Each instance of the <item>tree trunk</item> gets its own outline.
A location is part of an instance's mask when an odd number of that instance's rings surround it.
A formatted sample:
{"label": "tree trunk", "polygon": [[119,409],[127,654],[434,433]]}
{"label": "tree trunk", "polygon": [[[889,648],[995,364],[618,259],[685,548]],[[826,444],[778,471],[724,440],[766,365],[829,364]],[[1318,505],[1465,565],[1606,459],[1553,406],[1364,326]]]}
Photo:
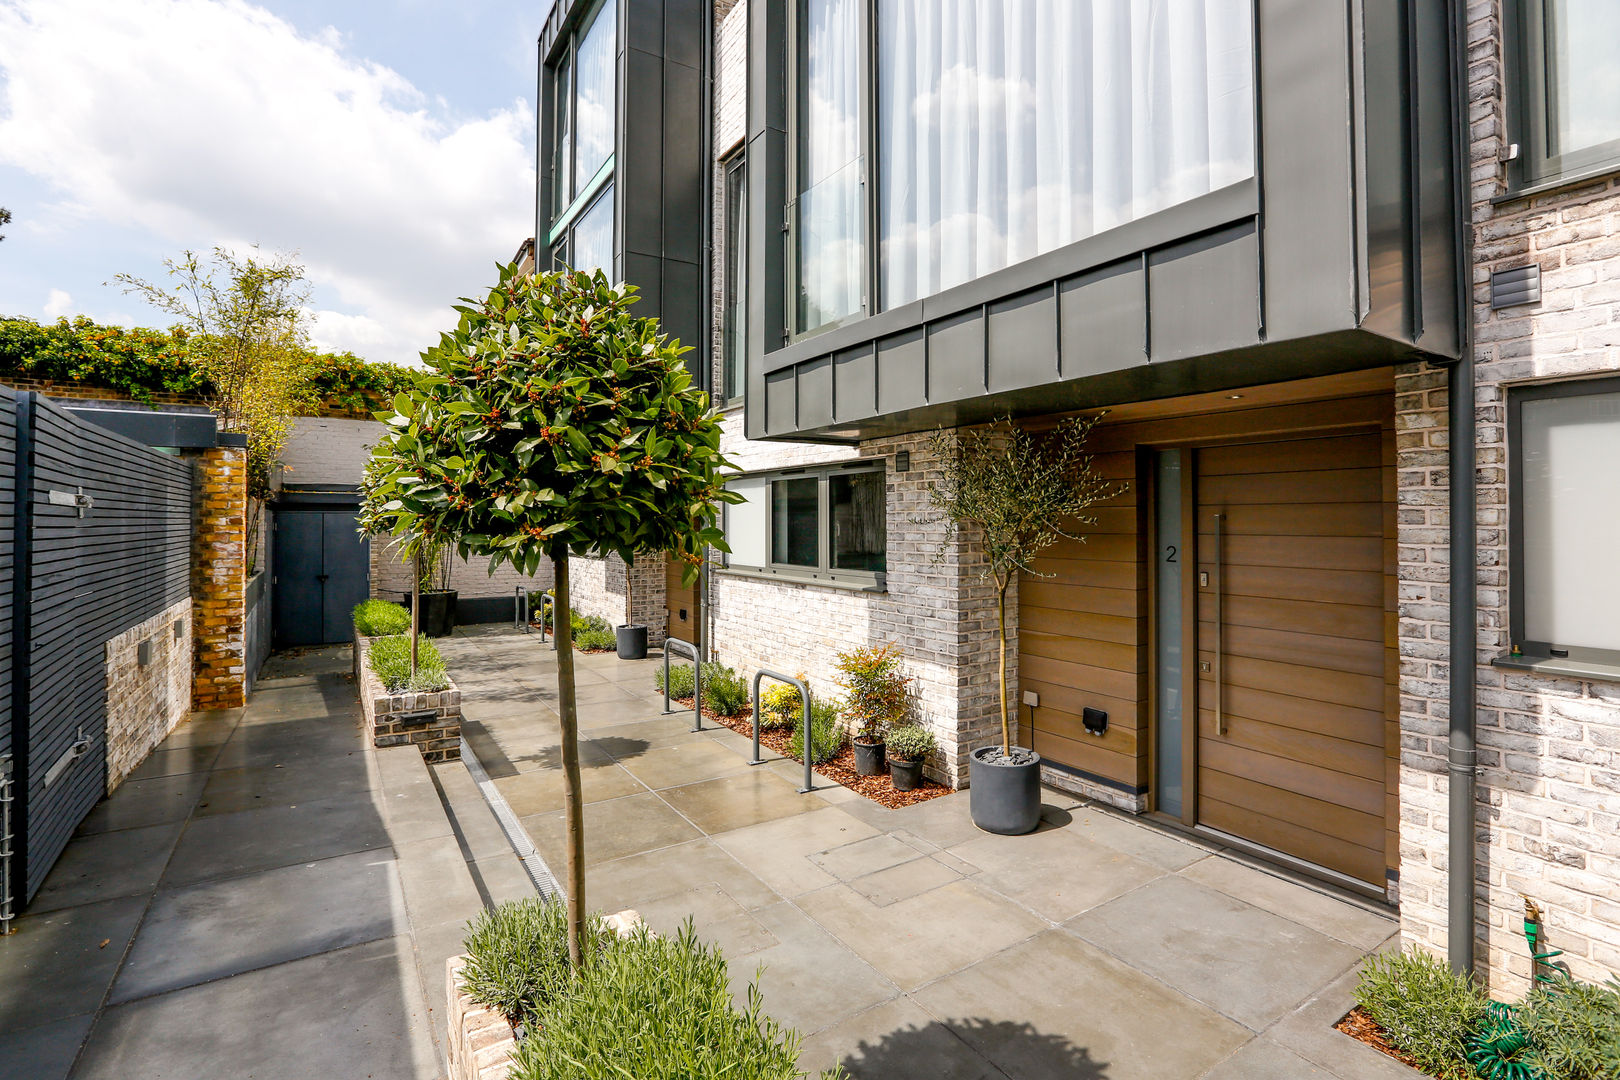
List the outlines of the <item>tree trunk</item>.
{"label": "tree trunk", "polygon": [[410,674],[413,682],[417,674],[418,664],[418,647],[420,632],[421,592],[420,594],[421,556],[419,549],[413,557],[412,573],[413,577],[410,634]]}
{"label": "tree trunk", "polygon": [[1009,714],[1007,697],[1006,659],[1007,647],[1006,624],[1006,592],[1010,578],[998,581],[998,619],[999,661],[998,666],[1000,717],[1001,721],[1004,753],[1010,756],[1012,748],[1010,734]]}
{"label": "tree trunk", "polygon": [[554,579],[553,623],[558,667],[558,707],[561,731],[561,759],[564,776],[567,884],[565,888],[569,930],[568,939],[570,962],[576,969],[581,964],[585,909],[583,802],[582,797],[571,624],[567,548],[553,553]]}

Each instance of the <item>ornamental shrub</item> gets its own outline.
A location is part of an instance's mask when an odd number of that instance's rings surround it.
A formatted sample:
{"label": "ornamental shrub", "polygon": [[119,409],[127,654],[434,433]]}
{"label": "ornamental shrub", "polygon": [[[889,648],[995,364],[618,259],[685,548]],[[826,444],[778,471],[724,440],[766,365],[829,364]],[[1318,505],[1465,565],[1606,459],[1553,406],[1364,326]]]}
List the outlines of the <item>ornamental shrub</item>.
{"label": "ornamental shrub", "polygon": [[418,692],[433,692],[445,689],[450,685],[444,662],[433,643],[426,635],[419,636],[417,673],[414,679],[410,672],[410,636],[406,633],[373,639],[369,655],[369,666],[377,674],[389,693]]}
{"label": "ornamental shrub", "polygon": [[739,715],[749,699],[749,689],[744,679],[731,668],[715,662],[703,664],[703,682],[704,704],[719,715],[730,717]]}
{"label": "ornamental shrub", "polygon": [[615,632],[605,626],[599,627],[588,627],[574,631],[573,642],[575,648],[582,651],[604,651],[617,649],[617,638]]}
{"label": "ornamental shrub", "polygon": [[1354,1000],[1385,1033],[1393,1046],[1409,1056],[1422,1071],[1447,1080],[1472,1080],[1475,1071],[1466,1063],[1467,1040],[1486,1015],[1489,997],[1470,979],[1453,973],[1443,961],[1426,952],[1415,950],[1370,957],[1361,972]]}
{"label": "ornamental shrub", "polygon": [[863,647],[837,654],[835,666],[843,676],[841,683],[846,692],[843,708],[852,735],[858,738],[881,739],[890,726],[899,722],[907,711],[908,678],[901,671],[903,656],[897,646],[892,644],[877,648]]}
{"label": "ornamental shrub", "polygon": [[357,633],[368,637],[408,633],[410,626],[410,613],[402,605],[377,599],[368,599],[357,604],[353,610],[353,620]]}
{"label": "ornamental shrub", "polygon": [[795,725],[801,725],[803,704],[798,688],[788,683],[773,682],[760,691],[760,716],[757,720],[763,729],[786,728]]}
{"label": "ornamental shrub", "polygon": [[1566,977],[1551,985],[1539,985],[1525,998],[1517,1018],[1531,1041],[1530,1060],[1551,1080],[1610,1080],[1620,1076],[1620,981],[1603,986],[1580,983]]}
{"label": "ornamental shrub", "polygon": [[[810,721],[812,748],[811,765],[822,764],[836,756],[846,742],[846,733],[838,721],[837,707],[832,703],[811,696]],[[796,719],[788,747],[788,754],[796,760],[804,761],[802,712]]]}
{"label": "ornamental shrub", "polygon": [[[564,905],[536,897],[503,903],[482,913],[468,924],[464,947],[468,959],[460,974],[461,985],[476,1002],[498,1010],[513,1024],[525,1023],[529,1017],[546,1007],[568,990],[569,968],[566,909]],[[586,939],[593,954],[614,940],[599,918],[590,919]]]}
{"label": "ornamental shrub", "polygon": [[[693,695],[694,681],[692,668],[684,663],[677,663],[672,660],[669,670],[669,697],[674,698],[689,698]],[[655,670],[655,688],[663,692],[665,683],[663,666],[660,664]]]}
{"label": "ornamental shrub", "polygon": [[[690,920],[674,938],[654,937],[643,928],[627,939],[610,944],[581,969],[567,989],[538,1011],[535,1026],[544,1035],[519,1042],[512,1071],[513,1080],[578,1080],[583,1077],[646,1080],[799,1080],[800,1035],[765,1014],[759,987],[751,982],[743,995],[745,1007],[734,1005],[725,962],[719,950],[698,940]],[[835,1069],[824,1080],[843,1075]]]}
{"label": "ornamental shrub", "polygon": [[916,760],[925,757],[936,749],[936,741],[932,732],[923,726],[915,724],[903,724],[891,728],[885,740],[887,756],[904,761]]}

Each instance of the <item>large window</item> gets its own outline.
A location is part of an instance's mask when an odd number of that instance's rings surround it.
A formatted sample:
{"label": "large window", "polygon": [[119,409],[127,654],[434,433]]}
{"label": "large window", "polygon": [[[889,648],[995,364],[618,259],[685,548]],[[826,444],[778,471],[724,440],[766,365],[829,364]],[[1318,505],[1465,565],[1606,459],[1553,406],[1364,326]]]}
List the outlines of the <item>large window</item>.
{"label": "large window", "polygon": [[744,497],[743,503],[726,507],[726,533],[731,552],[725,564],[732,569],[788,578],[811,579],[867,587],[881,587],[886,569],[886,484],[883,469],[866,463],[792,470],[787,472],[736,477],[726,486]]}
{"label": "large window", "polygon": [[554,263],[582,269],[602,269],[612,274],[614,203],[613,181],[616,103],[616,0],[602,0],[571,38],[561,58],[551,69],[553,107],[552,196],[550,242]]}
{"label": "large window", "polygon": [[[912,301],[1248,178],[1254,174],[1254,51],[1249,0],[850,0],[799,0],[794,130],[796,331],[803,334],[860,312]],[[870,84],[858,76],[859,60],[870,50],[877,74]],[[875,166],[866,171],[862,149],[869,137],[875,144]],[[865,237],[876,237],[876,264],[868,262]],[[873,273],[878,285],[875,305],[867,303]]]}
{"label": "large window", "polygon": [[746,388],[746,242],[747,234],[745,157],[740,153],[726,165],[724,193],[722,348],[722,400],[731,401],[742,397]]}
{"label": "large window", "polygon": [[1515,642],[1534,655],[1558,655],[1552,650],[1591,649],[1612,652],[1611,663],[1620,660],[1620,558],[1616,558],[1615,537],[1620,534],[1620,504],[1615,501],[1614,463],[1620,459],[1620,378],[1515,390],[1509,397],[1512,446],[1512,630]]}
{"label": "large window", "polygon": [[1620,4],[1614,0],[1519,0],[1515,54],[1519,69],[1518,131],[1524,183],[1533,185],[1620,167],[1620,67],[1615,61],[1616,42],[1620,42]]}

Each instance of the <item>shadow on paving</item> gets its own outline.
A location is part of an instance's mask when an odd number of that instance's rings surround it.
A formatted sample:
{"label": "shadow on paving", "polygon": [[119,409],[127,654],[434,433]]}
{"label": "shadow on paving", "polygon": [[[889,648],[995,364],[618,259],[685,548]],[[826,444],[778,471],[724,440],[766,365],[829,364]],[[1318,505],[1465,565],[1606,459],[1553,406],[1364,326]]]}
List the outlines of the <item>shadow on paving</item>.
{"label": "shadow on paving", "polygon": [[862,1040],[842,1061],[852,1080],[976,1080],[1007,1075],[975,1051],[980,1049],[1021,1076],[1062,1078],[1066,1080],[1108,1080],[1108,1063],[1093,1060],[1089,1048],[1076,1046],[1063,1036],[1040,1032],[1031,1023],[969,1018],[901,1028],[870,1042]]}

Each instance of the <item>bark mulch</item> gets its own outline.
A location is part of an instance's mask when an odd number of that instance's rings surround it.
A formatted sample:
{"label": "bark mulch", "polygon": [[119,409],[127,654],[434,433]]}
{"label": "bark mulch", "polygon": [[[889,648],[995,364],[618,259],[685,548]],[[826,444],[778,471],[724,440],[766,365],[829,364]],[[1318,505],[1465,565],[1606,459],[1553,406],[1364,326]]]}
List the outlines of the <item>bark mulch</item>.
{"label": "bark mulch", "polygon": [[1414,1069],[1418,1068],[1414,1061],[1392,1045],[1388,1040],[1383,1030],[1360,1006],[1356,1007],[1334,1025],[1335,1029],[1372,1047]]}
{"label": "bark mulch", "polygon": [[[864,776],[856,771],[853,748],[848,743],[829,761],[812,767],[815,773],[841,785],[884,807],[894,809],[912,805],[951,793],[952,789],[926,778],[913,791],[896,791],[888,775]],[[724,716],[706,707],[702,710],[705,717],[745,737],[752,737],[751,709],[746,704],[738,716]],[[761,745],[784,757],[802,761],[788,751],[792,733],[786,729],[764,728],[760,734]],[[692,697],[671,700],[681,702],[689,709],[692,703]]]}

